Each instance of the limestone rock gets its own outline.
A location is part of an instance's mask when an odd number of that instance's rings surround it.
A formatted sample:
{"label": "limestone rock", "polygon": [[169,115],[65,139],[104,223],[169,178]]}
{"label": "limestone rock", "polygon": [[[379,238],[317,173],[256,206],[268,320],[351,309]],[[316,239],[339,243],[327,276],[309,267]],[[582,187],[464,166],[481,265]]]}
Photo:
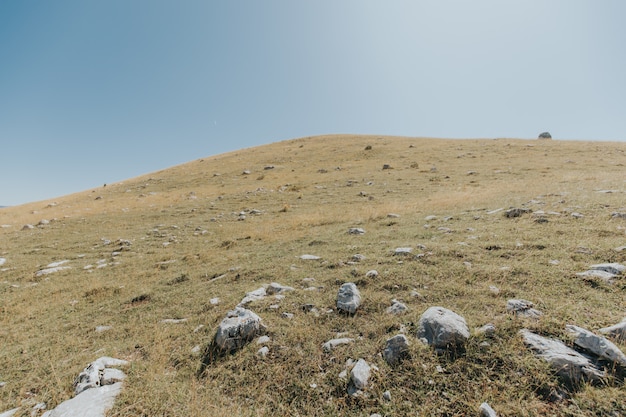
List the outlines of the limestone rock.
{"label": "limestone rock", "polygon": [[479,409],[481,417],[497,417],[497,415],[495,411],[488,403],[484,402],[480,405]]}
{"label": "limestone rock", "polygon": [[514,218],[519,217],[526,213],[530,213],[531,211],[530,209],[520,208],[511,208],[513,209],[506,210],[504,215],[508,218]]}
{"label": "limestone rock", "polygon": [[607,335],[614,338],[619,341],[626,341],[626,317],[621,322],[612,326],[600,329],[599,328],[599,332]]}
{"label": "limestone rock", "polygon": [[573,325],[567,325],[565,329],[575,337],[574,343],[582,349],[595,355],[599,358],[619,365],[624,368],[626,368],[626,355],[615,345],[604,337],[598,336],[591,332],[583,328]]}
{"label": "limestone rock", "polygon": [[128,361],[107,357],[102,357],[91,363],[79,374],[74,383],[74,388],[75,396],[88,389],[111,384],[122,380],[126,377],[122,372],[111,368],[128,365]]}
{"label": "limestone rock", "polygon": [[259,300],[263,298],[267,295],[266,289],[263,287],[259,288],[259,289],[246,293],[245,297],[240,302],[237,307],[244,307],[251,303],[251,302]]}
{"label": "limestone rock", "polygon": [[284,292],[293,291],[294,289],[293,287],[285,286],[282,285],[277,283],[272,283],[267,287],[266,291],[267,295],[279,294],[280,293]]}
{"label": "limestone rock", "polygon": [[351,338],[335,338],[337,339],[332,339],[328,341],[323,344],[323,349],[325,352],[329,352],[336,347],[340,345],[352,343],[355,340]]}
{"label": "limestone rock", "polygon": [[442,307],[429,307],[422,315],[419,321],[417,335],[418,338],[436,349],[443,349],[463,346],[471,334],[464,318],[450,310]]}
{"label": "limestone rock", "polygon": [[356,363],[352,369],[350,373],[350,379],[353,386],[358,390],[362,390],[368,387],[371,372],[371,368],[369,364],[363,359],[359,359]]}
{"label": "limestone rock", "polygon": [[557,374],[561,378],[568,383],[577,385],[584,381],[595,383],[601,383],[606,377],[606,373],[597,367],[591,360],[570,348],[560,341],[546,338],[531,332],[526,329],[522,329],[519,333],[523,337],[525,344],[541,358],[550,364]]}
{"label": "limestone rock", "polygon": [[398,315],[403,313],[407,311],[409,309],[408,308],[405,304],[395,299],[393,300],[392,301],[392,305],[386,309],[386,312],[390,314]]}
{"label": "limestone rock", "polygon": [[507,311],[512,313],[518,316],[535,319],[539,318],[542,314],[541,312],[533,308],[534,304],[529,301],[521,299],[512,299],[507,301],[507,305],[506,307]]}
{"label": "limestone rock", "polygon": [[602,263],[604,264],[599,264],[591,265],[589,269],[594,270],[604,271],[614,275],[619,275],[623,274],[626,270],[626,266],[623,265],[618,263]]}
{"label": "limestone rock", "polygon": [[239,349],[247,343],[265,332],[266,328],[263,324],[261,318],[253,312],[245,308],[237,307],[233,310],[229,311],[226,317],[222,321],[219,326],[214,340],[217,347],[222,351],[227,352],[231,352]]}
{"label": "limestone rock", "polygon": [[344,283],[340,288],[338,292],[337,299],[337,307],[338,309],[351,314],[354,314],[359,307],[361,303],[361,297],[360,293],[358,289],[354,283]]}
{"label": "limestone rock", "polygon": [[608,284],[612,284],[617,275],[611,273],[603,270],[597,270],[591,269],[593,270],[589,270],[582,272],[576,274],[576,275],[583,278],[598,278],[607,283]]}
{"label": "limestone rock", "polygon": [[348,231],[349,234],[357,235],[361,235],[365,234],[365,230],[361,228],[350,228]]}
{"label": "limestone rock", "polygon": [[387,340],[383,353],[383,356],[386,362],[391,366],[395,366],[408,356],[408,352],[409,342],[408,338],[404,334],[399,334]]}
{"label": "limestone rock", "polygon": [[364,275],[368,278],[377,278],[379,275],[378,271],[374,270],[370,270]]}
{"label": "limestone rock", "polygon": [[320,257],[315,255],[305,254],[303,255],[301,255],[300,258],[302,260],[318,260],[322,258]]}

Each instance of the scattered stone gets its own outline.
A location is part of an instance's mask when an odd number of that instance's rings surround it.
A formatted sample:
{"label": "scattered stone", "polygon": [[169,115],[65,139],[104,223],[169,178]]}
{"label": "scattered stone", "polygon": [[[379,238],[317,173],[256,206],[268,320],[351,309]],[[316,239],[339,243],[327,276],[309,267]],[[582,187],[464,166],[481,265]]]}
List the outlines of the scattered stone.
{"label": "scattered stone", "polygon": [[477,334],[484,335],[487,337],[492,337],[495,335],[496,329],[494,325],[490,323],[487,324],[477,329],[476,332]]}
{"label": "scattered stone", "polygon": [[538,135],[538,139],[552,139],[552,137],[550,133],[546,131],[547,132],[543,132]]}
{"label": "scattered stone", "polygon": [[99,326],[96,326],[95,330],[97,333],[101,333],[112,329],[114,327],[107,325],[103,325]]}
{"label": "scattered stone", "polygon": [[264,166],[264,170],[270,170],[275,168],[274,165],[266,165],[268,166]]}
{"label": "scattered stone", "polygon": [[575,218],[582,218],[585,216],[582,214],[577,212],[573,212],[572,214],[571,212],[571,216]]}
{"label": "scattered stone", "polygon": [[352,258],[351,258],[353,262],[360,262],[366,259],[366,257],[364,255],[360,254],[357,254],[353,255]]}
{"label": "scattered stone", "polygon": [[293,313],[283,312],[281,315],[281,317],[288,319],[293,319],[294,315]]}
{"label": "scattered stone", "polygon": [[199,354],[201,351],[201,347],[200,345],[196,345],[191,349],[191,353],[195,355]]}
{"label": "scattered stone", "polygon": [[349,234],[356,235],[361,235],[365,234],[365,230],[361,228],[350,228],[348,231]]}
{"label": "scattered stone", "polygon": [[514,218],[522,216],[524,214],[529,213],[532,211],[530,209],[522,208],[511,208],[513,209],[506,210],[504,214],[506,218]]}
{"label": "scattered stone", "polygon": [[391,394],[392,393],[388,390],[383,393],[383,399],[387,401],[391,401],[392,397]]}
{"label": "scattered stone", "polygon": [[186,318],[182,318],[184,319],[164,319],[159,322],[162,324],[178,324],[187,322],[189,320]]}
{"label": "scattered stone", "polygon": [[616,219],[626,219],[626,213],[622,212],[615,212],[611,214],[611,218]]}
{"label": "scattered stone", "polygon": [[125,377],[124,373],[114,367],[124,366],[128,365],[128,361],[107,357],[102,357],[91,363],[79,374],[74,383],[74,394],[77,395],[87,390],[112,384],[122,381]]}
{"label": "scattered stone", "polygon": [[498,295],[500,293],[500,289],[498,287],[491,285],[489,287],[489,291],[494,295]]}
{"label": "scattered stone", "polygon": [[480,415],[482,417],[497,417],[497,414],[489,404],[485,402],[484,402],[480,405],[479,409]]}
{"label": "scattered stone", "polygon": [[0,413],[0,417],[11,417],[15,415],[20,409],[20,407],[19,407]]}
{"label": "scattered stone", "polygon": [[67,266],[61,266],[71,261],[67,260],[63,260],[63,261],[54,262],[50,264],[45,268],[38,271],[35,274],[36,277],[40,277],[46,275],[58,272],[64,270],[71,269],[71,267]]}
{"label": "scattered stone", "polygon": [[269,352],[269,348],[266,346],[264,346],[257,351],[257,356],[259,356],[261,358],[266,358]]}
{"label": "scattered stone", "polygon": [[592,270],[596,270],[605,271],[612,274],[617,275],[621,275],[625,270],[626,272],[626,266],[623,265],[618,263],[602,263],[604,264],[599,264],[591,265],[590,268]]}
{"label": "scattered stone", "polygon": [[598,332],[605,334],[610,337],[614,338],[619,341],[626,341],[626,317],[621,322],[612,326],[604,328],[599,329]]}
{"label": "scattered stone", "polygon": [[603,270],[590,270],[582,272],[576,274],[577,276],[585,278],[598,278],[602,280],[608,284],[612,284],[614,279],[617,275],[611,273]]}
{"label": "scattered stone", "polygon": [[368,278],[377,278],[379,275],[378,271],[374,270],[370,270],[364,275]]}
{"label": "scattered stone", "polygon": [[525,344],[541,358],[550,364],[558,376],[562,378],[566,383],[573,385],[578,385],[585,380],[592,383],[602,383],[607,374],[597,367],[591,360],[565,345],[565,344],[558,340],[546,338],[531,332],[526,329],[522,329],[519,333],[523,337]]}
{"label": "scattered stone", "polygon": [[214,297],[216,298],[211,298],[209,301],[209,302],[211,305],[215,305],[219,304],[220,300],[220,298],[218,297]]}
{"label": "scattered stone", "polygon": [[391,165],[387,164],[383,164],[383,168],[381,169],[385,170],[392,169]]}
{"label": "scattered stone", "polygon": [[262,336],[258,338],[256,343],[259,344],[265,344],[269,342],[271,340],[269,336],[265,335]]}
{"label": "scattered stone", "polygon": [[495,209],[487,212],[486,214],[490,215],[495,214],[505,209],[503,208],[497,208],[499,209]]}
{"label": "scattered stone", "polygon": [[407,311],[409,309],[406,305],[399,301],[395,299],[392,300],[392,305],[386,309],[386,312],[390,314],[398,315],[403,313]]}
{"label": "scattered stone", "polygon": [[534,304],[529,301],[521,299],[512,299],[507,301],[506,310],[514,315],[528,318],[537,319],[543,314],[541,312],[533,308]]}
{"label": "scattered stone", "polygon": [[359,307],[361,303],[361,297],[360,293],[358,289],[354,283],[344,283],[340,288],[338,292],[336,305],[338,309],[351,314],[354,314]]}
{"label": "scattered stone", "polygon": [[437,219],[439,217],[435,215],[429,215],[425,217],[425,220],[428,221],[432,221]]}
{"label": "scattered stone", "polygon": [[350,375],[351,384],[358,390],[363,390],[368,387],[369,380],[371,373],[371,368],[369,364],[363,359],[359,359],[351,370]]}
{"label": "scattered stone", "polygon": [[582,349],[595,355],[601,359],[614,363],[626,369],[626,355],[615,345],[604,337],[598,336],[583,328],[573,325],[567,325],[565,329],[575,337],[574,344]]}
{"label": "scattered stone", "polygon": [[328,352],[332,351],[335,347],[346,344],[349,344],[355,341],[351,338],[335,338],[337,339],[332,339],[326,342],[322,345],[324,352]]}
{"label": "scattered stone", "polygon": [[0,258],[0,266],[4,265],[6,262],[6,258]]}
{"label": "scattered stone", "polygon": [[287,292],[292,291],[295,289],[293,287],[285,286],[282,285],[274,282],[269,285],[266,290],[266,294],[269,295],[279,294],[283,292]]}
{"label": "scattered stone", "polygon": [[33,225],[29,224],[25,224],[22,228],[21,230],[30,230],[36,228]]}
{"label": "scattered stone", "polygon": [[238,307],[244,307],[254,301],[255,301],[259,300],[263,298],[267,295],[266,289],[263,287],[260,288],[251,292],[247,292],[245,296],[237,306]]}
{"label": "scattered stone", "polygon": [[305,254],[303,255],[301,255],[300,258],[302,260],[317,260],[321,259],[321,257],[313,255]]}
{"label": "scattered stone", "polygon": [[231,352],[236,351],[255,338],[265,333],[266,329],[262,322],[261,318],[253,312],[244,308],[236,307],[235,309],[228,312],[226,318],[223,319],[219,326],[214,340],[217,347],[223,352]]}
{"label": "scattered stone", "polygon": [[387,216],[387,218],[400,218],[400,215],[398,214],[392,213],[388,213]]}
{"label": "scattered stone", "polygon": [[409,356],[408,348],[409,346],[409,341],[407,337],[403,334],[399,334],[387,340],[383,353],[383,356],[385,360],[390,366],[394,366],[401,362],[401,361]]}
{"label": "scattered stone", "polygon": [[441,307],[431,307],[422,314],[419,321],[417,335],[418,339],[438,350],[463,346],[471,334],[464,318],[448,309]]}
{"label": "scattered stone", "polygon": [[412,254],[413,248],[409,247],[399,247],[401,248],[396,248],[394,251],[394,256],[408,256]]}

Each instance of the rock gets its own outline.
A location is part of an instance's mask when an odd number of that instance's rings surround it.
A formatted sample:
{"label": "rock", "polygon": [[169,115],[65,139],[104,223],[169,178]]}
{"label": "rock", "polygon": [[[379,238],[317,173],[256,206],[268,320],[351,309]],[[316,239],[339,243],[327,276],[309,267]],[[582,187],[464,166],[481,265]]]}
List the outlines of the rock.
{"label": "rock", "polygon": [[497,417],[496,413],[488,403],[484,402],[479,407],[480,416],[483,417]]}
{"label": "rock", "polygon": [[370,270],[364,275],[368,278],[377,278],[379,275],[378,271],[374,270]]}
{"label": "rock", "polygon": [[257,356],[259,356],[261,358],[266,358],[268,353],[269,353],[269,348],[266,346],[265,346],[261,348],[257,351]]}
{"label": "rock", "polygon": [[178,324],[187,322],[189,320],[186,318],[182,318],[184,319],[164,319],[159,322],[162,324]]}
{"label": "rock", "polygon": [[585,380],[592,383],[601,383],[606,377],[606,373],[600,369],[589,359],[570,348],[560,341],[546,338],[531,332],[526,329],[522,329],[519,333],[523,337],[525,344],[541,358],[548,362],[555,371],[558,376],[567,383],[573,385],[578,385]]}
{"label": "rock", "polygon": [[29,230],[34,229],[34,226],[30,224],[25,224],[22,228],[21,230]]}
{"label": "rock", "polygon": [[412,254],[413,248],[409,247],[399,247],[401,248],[396,248],[394,251],[394,256],[408,256]]}
{"label": "rock", "polygon": [[612,326],[604,328],[597,330],[601,333],[605,334],[610,337],[614,338],[619,341],[626,341],[626,317],[621,322]]}
{"label": "rock", "polygon": [[237,306],[238,307],[244,307],[250,303],[259,300],[263,298],[267,295],[266,289],[263,287],[260,288],[251,292],[247,292],[245,296]]}
{"label": "rock", "polygon": [[288,319],[293,319],[294,315],[293,313],[283,312],[281,315],[281,317]]}
{"label": "rock", "polygon": [[365,230],[361,228],[350,228],[348,231],[349,234],[356,235],[361,235],[365,234]]}
{"label": "rock", "polygon": [[357,390],[361,390],[366,389],[368,385],[371,372],[371,368],[369,364],[363,359],[359,359],[356,363],[352,369],[350,373],[350,379],[351,383]]}
{"label": "rock", "polygon": [[258,338],[256,343],[259,344],[263,344],[267,343],[271,340],[269,336],[265,335]]}
{"label": "rock", "polygon": [[417,337],[425,343],[437,349],[445,349],[463,346],[471,334],[464,318],[448,309],[441,307],[431,307],[424,312],[420,318],[418,326]]}
{"label": "rock", "polygon": [[321,257],[313,255],[303,254],[305,255],[301,255],[300,258],[302,260],[317,260],[321,259]]}
{"label": "rock", "polygon": [[337,307],[338,309],[351,314],[354,314],[361,304],[361,297],[360,293],[358,289],[354,283],[344,283],[340,288],[338,292],[337,299]]}
{"label": "rock", "polygon": [[611,273],[603,270],[586,270],[588,271],[581,272],[576,274],[577,276],[585,278],[598,278],[607,283],[608,284],[612,284],[617,275]]}
{"label": "rock", "polygon": [[20,407],[16,407],[18,408],[11,409],[4,412],[0,413],[0,417],[11,417],[15,415],[20,409]]}
{"label": "rock", "polygon": [[601,264],[590,265],[590,270],[598,270],[607,272],[611,274],[618,275],[620,275],[626,271],[626,266],[623,265],[618,263],[605,263]]}
{"label": "rock", "polygon": [[282,285],[277,283],[272,283],[267,287],[266,291],[267,295],[271,295],[278,294],[284,292],[293,291],[294,289],[293,287],[285,286]]}
{"label": "rock", "polygon": [[626,355],[615,345],[604,337],[598,336],[583,328],[573,325],[567,325],[565,329],[575,337],[574,344],[584,350],[593,354],[599,358],[616,364],[626,369]]}
{"label": "rock", "polygon": [[214,341],[217,347],[223,352],[231,352],[236,351],[255,338],[265,333],[266,329],[260,317],[251,311],[237,306],[235,309],[228,312],[226,318],[223,319],[218,328]]}
{"label": "rock", "polygon": [[96,326],[95,330],[97,333],[101,333],[112,329],[112,326],[106,325],[102,325],[100,326]]}
{"label": "rock", "polygon": [[6,262],[6,258],[0,258],[0,266],[4,265]]}
{"label": "rock", "polygon": [[484,335],[487,337],[493,337],[495,334],[496,329],[494,325],[490,323],[487,324],[477,329],[476,332],[479,334]]}
{"label": "rock", "polygon": [[547,132],[543,132],[538,135],[538,139],[552,139],[552,137],[550,133],[546,131]]}
{"label": "rock", "polygon": [[406,305],[399,301],[394,299],[393,301],[392,299],[392,305],[386,309],[387,313],[396,315],[401,314],[407,311],[409,309]]}
{"label": "rock", "polygon": [[325,352],[329,352],[333,350],[336,347],[344,344],[348,344],[354,342],[354,339],[350,338],[335,338],[337,339],[332,339],[326,342],[322,345],[323,349]]}
{"label": "rock", "polygon": [[113,383],[122,381],[125,377],[124,373],[116,369],[110,369],[114,367],[124,366],[128,364],[128,361],[107,357],[102,357],[91,363],[79,374],[74,383],[74,393],[77,395],[88,389],[113,384]]}
{"label": "rock", "polygon": [[541,312],[533,308],[534,304],[529,301],[521,299],[512,299],[507,301],[506,310],[518,316],[529,318],[538,319],[542,314]]}
{"label": "rock", "polygon": [[383,399],[387,401],[391,401],[392,397],[391,394],[392,393],[388,390],[383,393]]}
{"label": "rock", "polygon": [[360,254],[356,254],[351,257],[351,258],[353,262],[360,262],[366,259],[366,257],[364,255]]}
{"label": "rock", "polygon": [[399,334],[387,340],[383,353],[383,357],[390,366],[394,366],[401,362],[404,359],[408,357],[408,353],[409,341],[407,337],[403,334]]}
{"label": "rock", "polygon": [[611,218],[616,219],[626,219],[626,213],[620,212],[615,212],[611,214]]}

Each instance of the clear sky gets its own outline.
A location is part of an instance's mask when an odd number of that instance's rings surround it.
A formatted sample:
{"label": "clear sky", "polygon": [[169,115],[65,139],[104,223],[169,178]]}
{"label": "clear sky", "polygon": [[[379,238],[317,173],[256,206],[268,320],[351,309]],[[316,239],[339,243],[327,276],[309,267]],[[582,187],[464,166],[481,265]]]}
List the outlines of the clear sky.
{"label": "clear sky", "polygon": [[283,0],[105,0],[1,0],[0,9],[0,205],[13,205],[50,198],[111,183],[207,156],[297,137],[331,133],[381,134],[459,138],[536,137],[541,131],[550,131],[555,139],[626,141],[626,1],[620,0],[325,0],[305,1]]}

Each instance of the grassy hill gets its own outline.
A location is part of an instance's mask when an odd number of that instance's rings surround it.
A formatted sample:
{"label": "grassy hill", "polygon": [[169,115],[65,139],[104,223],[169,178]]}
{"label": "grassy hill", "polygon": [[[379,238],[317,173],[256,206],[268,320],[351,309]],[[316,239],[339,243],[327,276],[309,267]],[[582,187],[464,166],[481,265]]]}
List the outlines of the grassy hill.
{"label": "grassy hill", "polygon": [[[575,276],[593,263],[626,261],[626,253],[614,249],[626,244],[626,221],[610,217],[613,212],[626,211],[626,143],[511,140],[459,140],[343,135],[296,139],[206,158],[126,181],[46,201],[1,210],[0,255],[7,262],[0,267],[0,382],[0,412],[24,404],[47,403],[49,409],[72,396],[72,381],[87,363],[106,355],[131,361],[125,386],[110,416],[186,416],[431,415],[477,415],[478,406],[485,400],[502,416],[545,416],[626,415],[625,388],[618,380],[599,387],[584,386],[563,401],[552,401],[560,385],[552,371],[526,348],[517,332],[524,327],[545,335],[568,339],[563,326],[570,323],[594,330],[619,322],[626,314],[625,279],[608,284]],[[219,359],[200,374],[202,351],[211,342],[220,321],[247,293],[273,281],[296,288],[281,301],[269,296],[248,306],[263,319],[271,338],[268,357],[259,359],[255,341],[233,355]],[[460,356],[438,355],[415,338],[417,320],[429,306],[444,306],[463,316],[472,330],[491,322],[497,327],[493,339],[475,333]],[[366,398],[351,398],[346,392],[347,382],[338,377],[348,360],[360,357],[377,366]],[[404,330],[411,341],[411,359],[392,369],[380,356],[386,339]],[[355,316],[340,315],[334,307],[338,287],[345,282],[356,282],[364,302]],[[543,314],[540,320],[525,320],[506,314],[506,300],[512,298],[530,299]],[[326,353],[321,344],[342,332],[356,341]],[[508,219],[499,210],[518,206],[546,213],[541,222],[535,212]],[[397,247],[412,247],[424,256],[408,261],[392,255]],[[400,316],[386,313],[392,299],[402,300],[410,310]],[[50,264],[66,260],[65,269],[44,276],[36,273]],[[364,236],[347,234],[353,226],[365,229]],[[319,255],[319,261],[300,260],[302,254]],[[378,270],[378,278],[365,277],[368,270]],[[178,324],[161,321],[168,319],[188,319]],[[382,398],[384,391],[392,393],[390,402]],[[96,326],[112,326],[98,333]]]}

